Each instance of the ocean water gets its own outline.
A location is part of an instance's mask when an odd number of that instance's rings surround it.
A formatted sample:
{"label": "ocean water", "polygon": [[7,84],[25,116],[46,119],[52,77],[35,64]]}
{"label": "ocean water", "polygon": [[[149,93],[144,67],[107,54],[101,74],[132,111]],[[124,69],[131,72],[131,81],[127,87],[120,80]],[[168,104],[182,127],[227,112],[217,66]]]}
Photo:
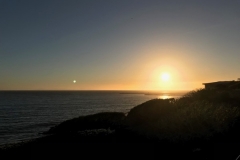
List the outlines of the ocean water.
{"label": "ocean water", "polygon": [[58,124],[65,120],[80,116],[93,114],[101,112],[121,112],[128,113],[130,109],[146,101],[157,98],[178,98],[187,92],[171,93],[157,93],[138,91],[139,92],[133,91],[0,91],[0,145],[15,143],[42,136],[41,133]]}

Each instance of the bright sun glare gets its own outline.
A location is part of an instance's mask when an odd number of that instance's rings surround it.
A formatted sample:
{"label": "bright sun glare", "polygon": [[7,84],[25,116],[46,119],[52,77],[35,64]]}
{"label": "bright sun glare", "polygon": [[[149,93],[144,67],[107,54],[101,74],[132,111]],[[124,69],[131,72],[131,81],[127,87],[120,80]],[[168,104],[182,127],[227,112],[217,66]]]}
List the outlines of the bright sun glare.
{"label": "bright sun glare", "polygon": [[161,74],[161,80],[166,82],[169,81],[170,77],[169,73],[165,73],[167,72]]}

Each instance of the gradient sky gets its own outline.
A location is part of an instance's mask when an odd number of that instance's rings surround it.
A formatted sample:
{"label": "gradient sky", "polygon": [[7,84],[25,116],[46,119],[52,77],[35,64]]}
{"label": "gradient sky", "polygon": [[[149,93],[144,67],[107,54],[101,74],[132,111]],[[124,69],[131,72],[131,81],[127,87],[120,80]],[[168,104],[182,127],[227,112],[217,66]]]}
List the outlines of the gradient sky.
{"label": "gradient sky", "polygon": [[[158,0],[0,0],[0,90],[191,90],[205,87],[201,83],[216,81],[237,80],[240,76],[240,0],[234,0]],[[164,82],[159,79],[162,72],[168,72],[171,76],[170,81]]]}

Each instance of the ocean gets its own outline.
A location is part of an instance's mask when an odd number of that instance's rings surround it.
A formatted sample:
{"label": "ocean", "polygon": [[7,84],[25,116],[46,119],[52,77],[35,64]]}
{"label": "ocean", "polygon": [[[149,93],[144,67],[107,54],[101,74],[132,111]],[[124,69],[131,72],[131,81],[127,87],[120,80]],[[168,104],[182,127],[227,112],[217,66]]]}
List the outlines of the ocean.
{"label": "ocean", "polygon": [[187,92],[163,93],[140,91],[0,91],[0,145],[16,143],[34,138],[42,137],[41,133],[46,131],[50,128],[66,120],[81,116],[93,114],[101,112],[122,112],[127,113],[134,107],[142,103],[152,99],[160,98],[164,99],[169,98],[179,98]]}

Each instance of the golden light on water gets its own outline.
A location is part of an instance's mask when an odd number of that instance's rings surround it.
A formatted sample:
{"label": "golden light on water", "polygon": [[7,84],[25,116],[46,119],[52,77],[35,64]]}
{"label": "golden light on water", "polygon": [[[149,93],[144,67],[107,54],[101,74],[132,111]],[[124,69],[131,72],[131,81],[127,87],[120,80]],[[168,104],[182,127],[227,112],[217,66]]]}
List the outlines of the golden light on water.
{"label": "golden light on water", "polygon": [[158,96],[158,99],[167,99],[172,98],[168,95],[162,95]]}

